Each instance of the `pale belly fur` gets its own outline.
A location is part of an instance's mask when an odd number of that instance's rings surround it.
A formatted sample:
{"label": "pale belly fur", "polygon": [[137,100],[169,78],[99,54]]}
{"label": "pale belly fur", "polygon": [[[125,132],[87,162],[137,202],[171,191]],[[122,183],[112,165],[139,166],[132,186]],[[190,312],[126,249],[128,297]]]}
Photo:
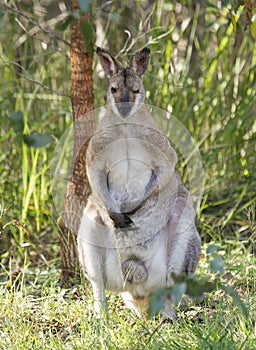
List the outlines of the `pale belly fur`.
{"label": "pale belly fur", "polygon": [[[124,292],[128,292],[135,298],[139,297],[140,298],[147,297],[158,288],[166,286],[167,271],[166,256],[166,250],[165,237],[160,237],[155,242],[154,240],[153,245],[145,250],[139,247],[135,247],[122,250],[106,249],[105,263],[106,283],[106,288],[111,291],[120,293]],[[143,262],[148,272],[147,280],[139,283],[130,283],[124,280],[121,267],[124,261],[130,258],[132,256],[136,257]]]}

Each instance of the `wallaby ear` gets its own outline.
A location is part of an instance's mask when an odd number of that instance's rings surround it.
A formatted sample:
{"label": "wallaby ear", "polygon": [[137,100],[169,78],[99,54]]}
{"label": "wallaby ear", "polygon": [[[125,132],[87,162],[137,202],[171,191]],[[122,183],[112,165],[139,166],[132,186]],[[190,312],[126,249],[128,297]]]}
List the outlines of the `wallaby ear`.
{"label": "wallaby ear", "polygon": [[101,48],[97,47],[97,48],[96,52],[103,68],[108,77],[108,78],[112,76],[117,73],[118,69],[118,65],[115,59],[105,50]]}
{"label": "wallaby ear", "polygon": [[149,64],[150,58],[150,49],[146,47],[142,50],[138,52],[131,58],[130,65],[129,67],[135,71],[139,76],[142,76],[146,71]]}

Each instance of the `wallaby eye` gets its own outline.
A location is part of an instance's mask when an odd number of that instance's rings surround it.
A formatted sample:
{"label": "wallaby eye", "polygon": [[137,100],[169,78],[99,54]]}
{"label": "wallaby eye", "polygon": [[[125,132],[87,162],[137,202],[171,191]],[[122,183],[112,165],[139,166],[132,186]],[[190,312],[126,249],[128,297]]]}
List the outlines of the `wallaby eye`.
{"label": "wallaby eye", "polygon": [[137,90],[132,91],[136,94],[138,94],[140,92],[138,88]]}
{"label": "wallaby eye", "polygon": [[117,89],[113,87],[111,87],[111,93],[114,94],[117,92]]}

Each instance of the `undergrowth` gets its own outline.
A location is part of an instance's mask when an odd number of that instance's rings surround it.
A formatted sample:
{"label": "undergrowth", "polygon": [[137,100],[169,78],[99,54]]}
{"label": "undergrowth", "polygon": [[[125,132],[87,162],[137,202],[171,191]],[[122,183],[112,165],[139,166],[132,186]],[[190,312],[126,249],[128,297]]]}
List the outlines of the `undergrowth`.
{"label": "undergrowth", "polygon": [[[214,291],[197,300],[184,300],[179,304],[176,322],[163,322],[158,318],[138,318],[122,304],[121,298],[113,294],[107,295],[108,307],[108,320],[96,319],[93,315],[93,299],[90,286],[86,283],[81,286],[76,286],[72,289],[62,289],[59,283],[60,272],[56,268],[54,263],[46,266],[42,264],[35,268],[25,265],[20,275],[13,281],[3,285],[0,291],[0,301],[1,307],[0,316],[0,348],[5,349],[116,349],[245,349],[254,349],[256,344],[255,322],[256,316],[256,307],[254,295],[256,291],[255,266],[255,252],[251,252],[235,241],[230,241],[223,245],[219,252],[225,259],[225,274],[223,278],[225,284],[234,287],[243,300],[245,306],[248,310],[248,316],[244,315],[239,305],[235,303],[233,299],[220,290]],[[202,255],[197,272],[198,276],[214,277],[209,273],[206,252],[207,245],[202,248]]]}

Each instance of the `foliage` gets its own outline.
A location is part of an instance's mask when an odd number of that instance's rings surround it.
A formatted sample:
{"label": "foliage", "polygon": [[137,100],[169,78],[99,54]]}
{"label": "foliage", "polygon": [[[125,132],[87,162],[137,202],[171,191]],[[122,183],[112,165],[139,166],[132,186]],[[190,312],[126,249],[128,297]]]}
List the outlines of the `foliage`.
{"label": "foliage", "polygon": [[[200,261],[196,280],[177,281],[174,291],[178,300],[184,292],[190,295],[199,285],[199,292],[222,285],[197,305],[180,310],[179,322],[174,325],[159,325],[159,320],[139,320],[120,307],[119,298],[110,297],[118,306],[119,317],[113,305],[110,310],[110,323],[106,325],[93,319],[90,307],[91,299],[86,288],[88,310],[80,292],[63,290],[59,285],[58,216],[52,202],[50,187],[50,162],[56,145],[61,136],[71,124],[69,48],[70,26],[78,13],[69,13],[68,2],[26,1],[13,0],[6,3],[0,1],[0,67],[1,73],[0,90],[0,138],[1,142],[0,167],[0,273],[1,289],[0,344],[4,349],[7,343],[14,349],[23,346],[34,348],[153,348],[231,349],[237,344],[244,349],[254,348],[255,292],[255,203],[256,173],[255,169],[256,131],[255,111],[256,97],[255,7],[252,2],[211,0],[207,2],[188,0],[182,2],[160,1],[91,1],[94,16],[93,23],[84,24],[84,36],[93,35],[92,27],[96,27],[96,45],[106,47],[113,53],[130,57],[138,49],[149,45],[152,55],[150,68],[144,79],[147,90],[147,103],[169,111],[187,128],[198,145],[203,160],[206,176],[205,191],[198,217],[198,224],[204,243],[211,242]],[[95,59],[95,107],[104,104],[104,92],[100,68]],[[181,158],[179,168],[186,183],[188,175]],[[85,12],[89,1],[80,1],[80,8]],[[169,137],[173,130],[165,129]],[[216,278],[216,270],[222,273]]]}
{"label": "foliage", "polygon": [[208,293],[217,290],[223,290],[228,295],[232,297],[234,302],[239,306],[244,317],[249,318],[248,310],[238,294],[230,285],[226,284],[226,279],[221,278],[224,274],[224,261],[216,252],[219,248],[219,246],[213,245],[209,245],[205,253],[213,256],[210,262],[210,271],[215,273],[217,275],[210,278],[205,276],[196,277],[192,275],[190,276],[172,276],[174,284],[172,287],[159,289],[151,296],[149,304],[149,316],[154,317],[160,312],[166,300],[174,300],[174,305],[178,305],[181,301],[185,294],[192,298],[199,298],[203,297],[204,293]]}

